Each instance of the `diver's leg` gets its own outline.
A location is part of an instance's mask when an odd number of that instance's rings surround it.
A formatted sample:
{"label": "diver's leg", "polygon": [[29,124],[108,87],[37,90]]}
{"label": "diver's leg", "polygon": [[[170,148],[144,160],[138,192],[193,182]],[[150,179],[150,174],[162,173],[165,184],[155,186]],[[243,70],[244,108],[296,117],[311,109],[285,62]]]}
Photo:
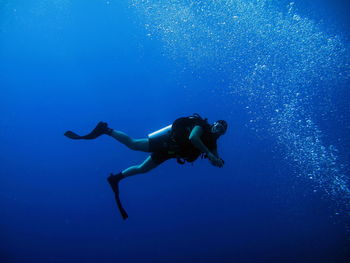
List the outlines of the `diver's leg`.
{"label": "diver's leg", "polygon": [[154,161],[151,156],[150,156],[146,158],[144,162],[138,165],[135,165],[128,168],[119,173],[114,175],[112,174],[108,177],[108,181],[112,187],[115,192],[117,191],[117,187],[119,183],[119,181],[127,177],[139,174],[145,173],[157,167],[159,164]]}
{"label": "diver's leg", "polygon": [[149,156],[142,164],[133,166],[126,169],[120,173],[115,175],[111,174],[107,179],[114,193],[116,202],[119,210],[124,220],[128,218],[128,214],[122,206],[119,194],[119,183],[123,178],[134,175],[147,172],[158,166],[158,164],[152,160],[151,156]]}
{"label": "diver's leg", "polygon": [[145,173],[157,167],[159,164],[154,161],[151,156],[150,156],[146,158],[144,162],[138,165],[135,165],[128,168],[119,173],[114,175],[112,173],[108,178],[108,180],[111,185],[115,185],[119,183],[119,181],[127,177],[132,176],[138,174]]}
{"label": "diver's leg", "polygon": [[123,177],[123,178],[131,176],[138,174],[145,173],[157,167],[159,165],[153,161],[151,157],[152,156],[150,156],[146,158],[144,162],[139,165],[132,166],[122,171],[121,173]]}
{"label": "diver's leg", "polygon": [[112,131],[109,135],[117,140],[129,148],[133,150],[147,152],[149,152],[149,140],[148,138],[142,139],[134,139],[130,137],[126,134],[120,131],[112,130]]}

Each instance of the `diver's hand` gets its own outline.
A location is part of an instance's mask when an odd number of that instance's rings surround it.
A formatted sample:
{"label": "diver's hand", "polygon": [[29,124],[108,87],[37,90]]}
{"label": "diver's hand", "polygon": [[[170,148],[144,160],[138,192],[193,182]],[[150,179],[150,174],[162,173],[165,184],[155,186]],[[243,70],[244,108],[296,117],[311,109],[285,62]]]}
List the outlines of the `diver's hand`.
{"label": "diver's hand", "polygon": [[215,166],[219,167],[223,167],[224,163],[224,161],[220,158],[216,157],[214,154],[210,153],[208,154],[207,155],[207,156],[211,163],[212,164]]}

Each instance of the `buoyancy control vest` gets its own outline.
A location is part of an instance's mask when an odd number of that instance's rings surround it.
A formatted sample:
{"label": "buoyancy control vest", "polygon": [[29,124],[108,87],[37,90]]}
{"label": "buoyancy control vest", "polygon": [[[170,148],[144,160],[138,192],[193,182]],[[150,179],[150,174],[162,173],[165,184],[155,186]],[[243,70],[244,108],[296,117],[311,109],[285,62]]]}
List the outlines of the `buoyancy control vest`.
{"label": "buoyancy control vest", "polygon": [[189,139],[190,134],[193,128],[198,125],[203,129],[203,133],[201,137],[202,142],[207,146],[209,150],[216,149],[217,145],[215,136],[211,132],[211,127],[207,120],[203,118],[198,114],[193,114],[192,116],[184,117],[179,118],[174,121],[172,125],[171,137],[177,146],[177,150],[176,150],[178,157],[177,159],[178,163],[183,164],[186,162],[192,162],[196,160],[202,154],[201,151],[194,146]]}

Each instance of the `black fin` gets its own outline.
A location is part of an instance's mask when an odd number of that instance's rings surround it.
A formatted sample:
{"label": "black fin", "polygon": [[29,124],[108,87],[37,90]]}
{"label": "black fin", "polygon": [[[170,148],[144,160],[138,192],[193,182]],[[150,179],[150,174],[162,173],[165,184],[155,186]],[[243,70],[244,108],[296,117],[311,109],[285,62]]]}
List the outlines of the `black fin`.
{"label": "black fin", "polygon": [[[121,174],[116,175],[112,175],[112,174],[108,177],[108,181],[114,193],[116,202],[120,213],[123,219],[125,220],[128,218],[128,214],[127,213],[123,207],[120,200],[119,191],[119,183],[121,179]],[[119,176],[120,178],[117,177]]]}
{"label": "black fin", "polygon": [[107,134],[111,129],[109,129],[107,123],[103,122],[99,122],[95,128],[88,134],[83,136],[79,136],[79,135],[71,131],[67,131],[64,135],[69,138],[74,139],[94,139],[98,137],[103,134]]}
{"label": "black fin", "polygon": [[68,131],[64,133],[65,136],[71,139],[82,139],[82,137],[75,133],[71,131]]}
{"label": "black fin", "polygon": [[128,214],[127,213],[123,207],[121,203],[119,195],[119,190],[117,195],[116,193],[115,195],[115,199],[119,210],[123,219],[126,220],[128,218]]}

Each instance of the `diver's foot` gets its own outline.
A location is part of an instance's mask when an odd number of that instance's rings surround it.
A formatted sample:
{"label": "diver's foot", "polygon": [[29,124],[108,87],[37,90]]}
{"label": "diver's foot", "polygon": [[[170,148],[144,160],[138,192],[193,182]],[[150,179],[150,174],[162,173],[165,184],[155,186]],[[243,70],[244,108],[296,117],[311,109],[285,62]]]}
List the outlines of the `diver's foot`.
{"label": "diver's foot", "polygon": [[107,179],[109,183],[113,190],[113,192],[117,194],[119,191],[119,184],[120,180],[121,180],[125,177],[121,174],[123,173],[120,173],[115,175],[111,174],[110,175]]}
{"label": "diver's foot", "polygon": [[101,121],[101,123],[100,121],[94,129],[93,132],[95,136],[99,136],[103,134],[107,134],[109,135],[112,131],[113,130],[109,128],[107,123]]}

